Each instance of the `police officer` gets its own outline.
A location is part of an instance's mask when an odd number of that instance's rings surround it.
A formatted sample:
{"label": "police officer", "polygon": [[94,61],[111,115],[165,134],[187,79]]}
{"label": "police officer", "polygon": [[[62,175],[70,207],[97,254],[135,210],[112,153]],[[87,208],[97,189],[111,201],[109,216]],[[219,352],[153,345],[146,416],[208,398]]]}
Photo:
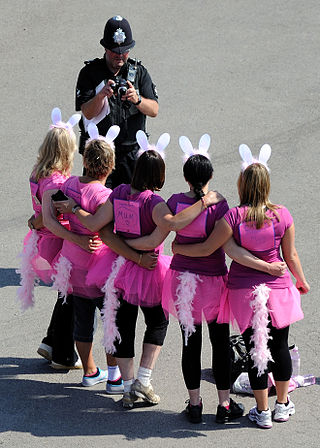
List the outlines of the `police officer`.
{"label": "police officer", "polygon": [[90,121],[94,122],[98,127],[100,135],[105,135],[110,126],[116,124],[120,126],[120,133],[115,141],[116,165],[115,170],[107,181],[107,186],[113,188],[122,183],[130,183],[139,147],[136,141],[136,132],[140,129],[145,131],[146,116],[156,117],[158,113],[158,98],[156,90],[149,73],[140,61],[129,58],[129,50],[134,47],[135,42],[132,38],[131,27],[126,19],[118,15],[109,19],[106,24],[103,37],[100,41],[105,50],[104,58],[97,58],[91,61],[86,61],[78,77],[76,89],[76,111],[81,110],[82,116],[80,123],[81,133],[79,151],[83,153],[85,142],[88,137],[87,128]]}

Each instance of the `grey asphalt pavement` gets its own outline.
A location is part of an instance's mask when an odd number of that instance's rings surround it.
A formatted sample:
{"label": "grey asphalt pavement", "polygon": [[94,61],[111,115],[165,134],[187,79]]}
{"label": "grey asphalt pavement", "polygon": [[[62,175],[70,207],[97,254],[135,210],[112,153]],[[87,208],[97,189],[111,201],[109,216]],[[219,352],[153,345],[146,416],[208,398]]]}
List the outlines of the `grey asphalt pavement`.
{"label": "grey asphalt pavement", "polygon": [[[0,69],[1,203],[0,304],[0,447],[107,447],[183,447],[188,443],[204,447],[215,446],[242,448],[267,445],[276,448],[319,447],[319,249],[319,156],[320,124],[319,105],[320,39],[319,30],[320,6],[318,1],[197,0],[116,2],[106,1],[0,0]],[[107,396],[100,384],[88,390],[80,387],[81,371],[55,372],[35,352],[45,332],[55,299],[55,293],[43,286],[37,287],[35,307],[22,314],[15,300],[19,279],[15,271],[23,238],[27,231],[26,221],[32,212],[28,181],[38,148],[49,126],[51,109],[58,105],[67,119],[74,111],[74,90],[77,75],[85,60],[101,56],[103,51],[99,43],[106,20],[114,14],[121,14],[130,20],[136,45],[131,54],[142,60],[152,75],[159,92],[160,112],[157,118],[147,120],[152,143],[164,132],[171,133],[171,142],[167,152],[167,178],[162,193],[164,198],[186,188],[182,176],[182,161],[178,141],[179,135],[187,135],[196,147],[202,133],[208,132],[212,138],[210,151],[215,170],[212,186],[224,194],[232,207],[237,203],[236,180],[241,166],[237,148],[240,143],[247,143],[255,154],[265,142],[274,149],[270,161],[272,184],[271,200],[288,206],[296,223],[296,244],[311,290],[302,300],[305,319],[291,327],[290,341],[300,346],[302,373],[313,373],[317,378],[317,385],[294,391],[291,396],[296,405],[296,413],[287,424],[277,424],[269,431],[259,430],[244,417],[231,425],[219,426],[214,422],[217,400],[210,372],[211,358],[207,334],[204,330],[202,398],[204,402],[204,422],[200,425],[190,425],[181,413],[187,396],[180,369],[180,333],[176,322],[172,319],[166,342],[153,375],[153,385],[162,398],[157,407],[138,407],[127,413],[121,408],[120,397]],[[101,367],[104,362],[100,326],[96,335],[95,356]],[[143,323],[140,316],[137,339],[137,358],[140,353]],[[239,397],[248,411],[253,404],[253,397]],[[74,174],[81,173],[81,157],[76,155]],[[274,397],[269,398],[273,407]]]}

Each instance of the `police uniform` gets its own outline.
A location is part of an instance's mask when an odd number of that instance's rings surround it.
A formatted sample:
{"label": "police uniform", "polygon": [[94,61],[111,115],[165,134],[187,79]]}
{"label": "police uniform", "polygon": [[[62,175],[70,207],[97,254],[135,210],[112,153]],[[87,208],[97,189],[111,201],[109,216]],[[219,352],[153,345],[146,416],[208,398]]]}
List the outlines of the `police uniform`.
{"label": "police uniform", "polygon": [[[136,106],[130,102],[121,100],[119,95],[114,95],[109,99],[110,113],[103,118],[97,125],[100,135],[106,135],[109,127],[116,124],[120,126],[120,133],[114,142],[116,157],[116,168],[107,181],[106,185],[111,188],[123,183],[130,183],[139,146],[136,141],[136,132],[141,129],[145,131],[146,116],[140,112]],[[119,71],[116,76],[108,68],[105,57],[86,62],[79,74],[76,89],[76,110],[80,112],[81,106],[97,94],[97,87],[109,80],[129,80],[133,85],[139,96],[157,101],[158,97],[155,87],[147,70],[139,61],[129,58]],[[132,40],[131,30],[127,21],[120,16],[116,16],[108,21],[105,28],[104,37],[100,42],[104,47],[120,53],[131,47],[136,43]],[[79,152],[83,153],[85,142],[89,135],[85,131],[83,120],[79,122],[81,133]],[[113,35],[121,28],[125,30],[123,42],[114,49]]]}

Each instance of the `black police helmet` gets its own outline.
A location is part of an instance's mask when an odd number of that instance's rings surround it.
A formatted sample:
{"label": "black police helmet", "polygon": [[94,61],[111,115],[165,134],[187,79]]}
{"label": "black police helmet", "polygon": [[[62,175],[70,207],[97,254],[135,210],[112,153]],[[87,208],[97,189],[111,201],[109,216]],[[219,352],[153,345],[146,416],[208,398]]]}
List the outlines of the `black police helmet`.
{"label": "black police helmet", "polygon": [[126,52],[131,48],[135,47],[135,42],[132,38],[132,32],[129,23],[126,19],[119,15],[109,18],[105,26],[103,38],[100,40],[100,44],[105,48],[110,50],[115,53],[122,54]]}

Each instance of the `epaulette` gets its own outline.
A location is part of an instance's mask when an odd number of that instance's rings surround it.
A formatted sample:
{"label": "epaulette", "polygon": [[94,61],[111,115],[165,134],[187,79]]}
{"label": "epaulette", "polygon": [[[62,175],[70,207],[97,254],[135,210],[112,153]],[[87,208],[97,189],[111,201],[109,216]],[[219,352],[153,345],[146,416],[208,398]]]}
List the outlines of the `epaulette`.
{"label": "epaulette", "polygon": [[84,64],[87,65],[88,65],[100,59],[98,58],[94,58],[96,59],[88,60],[84,61]]}
{"label": "epaulette", "polygon": [[140,62],[142,61],[135,58],[128,58],[128,62],[134,65],[139,65],[143,64]]}

